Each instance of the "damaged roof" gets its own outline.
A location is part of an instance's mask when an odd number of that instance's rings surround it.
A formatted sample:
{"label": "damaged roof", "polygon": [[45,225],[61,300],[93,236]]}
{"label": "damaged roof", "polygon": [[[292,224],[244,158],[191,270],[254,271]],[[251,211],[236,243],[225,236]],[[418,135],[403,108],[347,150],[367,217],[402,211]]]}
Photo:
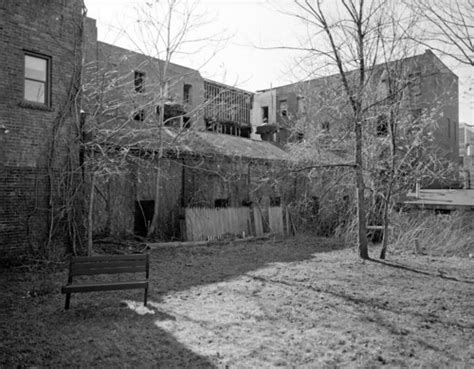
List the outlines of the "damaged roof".
{"label": "damaged roof", "polygon": [[[281,160],[286,161],[290,160],[290,155],[286,152],[278,147],[266,141],[258,141],[247,138],[202,131],[189,131],[178,133],[164,126],[161,131],[161,142],[164,152],[172,154],[179,155],[183,153],[203,155],[204,156],[213,156],[220,155],[228,157],[267,160]],[[118,145],[148,151],[157,152],[160,148],[160,132],[156,129],[136,129],[132,130],[124,130],[122,134],[116,134],[116,138],[112,140]]]}

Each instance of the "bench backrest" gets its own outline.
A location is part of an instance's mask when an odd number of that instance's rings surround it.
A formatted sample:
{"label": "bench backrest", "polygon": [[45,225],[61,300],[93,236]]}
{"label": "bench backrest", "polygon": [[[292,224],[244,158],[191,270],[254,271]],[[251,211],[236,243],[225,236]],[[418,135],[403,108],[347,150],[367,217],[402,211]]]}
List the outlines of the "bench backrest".
{"label": "bench backrest", "polygon": [[70,261],[69,276],[70,278],[74,276],[85,275],[111,274],[126,273],[132,273],[145,272],[148,279],[149,267],[148,254],[133,254],[129,255],[96,256],[84,257],[71,257]]}

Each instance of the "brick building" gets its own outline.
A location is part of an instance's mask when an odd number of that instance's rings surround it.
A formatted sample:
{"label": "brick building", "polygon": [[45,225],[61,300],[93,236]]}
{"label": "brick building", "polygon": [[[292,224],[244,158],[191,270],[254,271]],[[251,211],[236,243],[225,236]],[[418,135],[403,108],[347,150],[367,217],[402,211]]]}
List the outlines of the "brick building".
{"label": "brick building", "polygon": [[[88,116],[86,126],[91,128],[92,138],[103,135],[102,148],[107,147],[109,157],[117,157],[115,148],[127,153],[118,160],[121,166],[97,171],[98,194],[95,198],[93,215],[94,233],[131,234],[145,234],[156,210],[158,214],[158,228],[155,235],[162,240],[181,239],[185,237],[181,224],[184,207],[242,207],[252,203],[264,206],[286,200],[281,188],[260,183],[259,179],[269,174],[278,163],[289,158],[284,151],[267,142],[250,141],[251,125],[250,119],[253,93],[203,78],[198,71],[172,63],[166,66],[162,60],[98,41],[95,20],[87,18],[86,23],[84,48],[85,58],[84,79],[85,83],[83,108]],[[155,207],[157,183],[160,189],[159,206]],[[161,106],[164,106],[164,121],[161,127],[159,117]]]}
{"label": "brick building", "polygon": [[65,226],[67,216],[72,217],[73,207],[65,201],[64,191],[73,191],[73,175],[78,166],[78,131],[77,106],[81,72],[81,37],[83,21],[83,0],[20,1],[6,0],[0,3],[0,120],[0,255],[23,253],[27,251],[49,253],[54,249],[53,244],[73,230]]}
{"label": "brick building", "polygon": [[[263,133],[263,137],[282,145],[290,140],[297,140],[308,134],[323,134],[329,136],[335,136],[342,131],[350,131],[346,112],[349,107],[338,74],[261,91],[255,95],[254,100],[252,125],[255,131]],[[443,64],[431,51],[429,49],[423,54],[390,63],[387,68],[399,74],[398,78],[403,81],[401,102],[402,110],[409,116],[413,117],[413,122],[423,114],[433,114],[434,122],[431,131],[434,136],[434,143],[454,164],[459,162],[458,107],[458,77]],[[386,72],[387,66],[377,65],[366,73],[370,76],[366,93],[369,106],[385,94]],[[365,130],[379,136],[383,136],[384,128],[375,108],[371,117],[369,113]],[[349,80],[356,74],[351,71],[348,75]]]}

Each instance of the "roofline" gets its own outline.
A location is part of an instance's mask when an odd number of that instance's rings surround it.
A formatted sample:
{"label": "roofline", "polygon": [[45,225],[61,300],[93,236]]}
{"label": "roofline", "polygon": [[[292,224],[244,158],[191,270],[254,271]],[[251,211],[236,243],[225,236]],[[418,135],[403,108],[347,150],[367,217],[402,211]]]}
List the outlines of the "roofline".
{"label": "roofline", "polygon": [[[261,93],[276,90],[281,88],[288,87],[301,83],[305,83],[327,79],[336,77],[340,76],[340,73],[335,73],[323,76],[306,80],[302,80],[269,88],[267,89],[257,90],[256,93]],[[422,57],[425,55],[431,55],[435,57],[439,62],[457,78],[459,77],[449,68],[433,53],[431,49],[427,49],[422,53],[413,55],[408,57],[387,62],[388,64],[402,61],[404,62],[408,60]],[[376,68],[385,64],[386,63],[378,63],[366,69],[371,70]],[[345,72],[347,74],[357,72],[357,69],[356,69]]]}
{"label": "roofline", "polygon": [[226,83],[219,82],[205,78],[203,78],[204,82],[206,82],[218,85],[225,88],[235,90],[252,95],[253,95],[256,93],[246,90],[240,88],[225,84]]}

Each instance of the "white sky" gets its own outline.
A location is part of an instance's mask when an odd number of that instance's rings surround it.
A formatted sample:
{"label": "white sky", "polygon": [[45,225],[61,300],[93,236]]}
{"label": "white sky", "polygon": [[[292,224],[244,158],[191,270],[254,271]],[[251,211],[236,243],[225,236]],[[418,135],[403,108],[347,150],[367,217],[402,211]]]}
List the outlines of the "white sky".
{"label": "white sky", "polygon": [[[174,59],[175,63],[199,69],[204,77],[252,91],[295,82],[299,79],[295,75],[297,52],[286,50],[263,50],[258,46],[294,45],[298,43],[298,38],[304,34],[301,24],[293,18],[275,11],[275,7],[290,4],[290,0],[201,0],[201,12],[206,14],[213,21],[204,32],[231,36],[222,49],[207,63],[201,68],[201,58],[191,55]],[[146,0],[85,0],[88,16],[97,20],[98,34],[99,40],[122,47],[133,49],[129,36],[124,35],[119,30],[128,29],[136,16],[135,5]],[[472,67],[462,67],[448,59],[441,59],[459,76],[460,92],[460,121],[474,124],[474,81],[472,77]]]}

